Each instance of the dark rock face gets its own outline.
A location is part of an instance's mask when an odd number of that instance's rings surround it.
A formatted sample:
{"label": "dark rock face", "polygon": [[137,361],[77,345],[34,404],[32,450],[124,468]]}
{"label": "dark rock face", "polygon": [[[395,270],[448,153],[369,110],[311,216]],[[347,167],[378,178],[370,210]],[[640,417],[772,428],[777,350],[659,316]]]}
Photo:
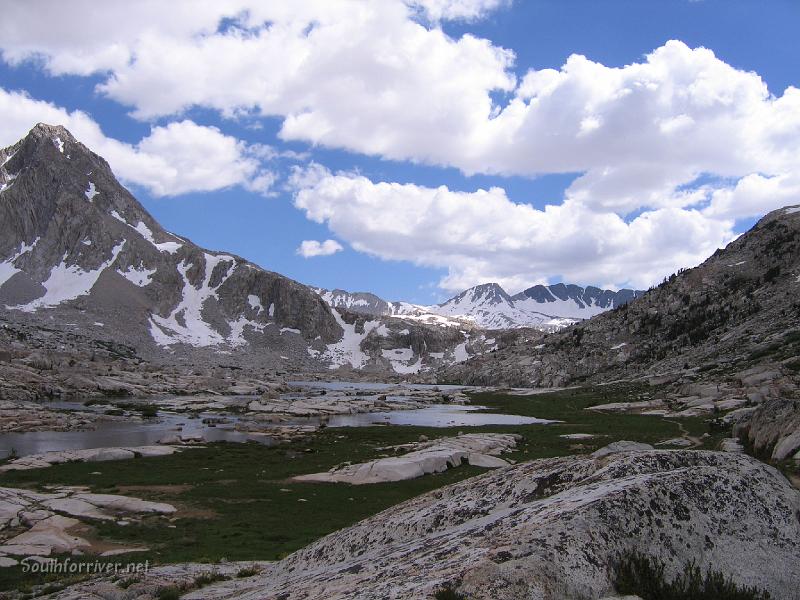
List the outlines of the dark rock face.
{"label": "dark rock face", "polygon": [[553,303],[556,299],[564,301],[571,300],[580,308],[596,306],[606,310],[619,307],[641,296],[645,292],[624,288],[617,291],[605,290],[592,286],[584,288],[576,285],[559,283],[549,286],[538,285],[527,289],[511,298],[516,301],[527,299],[543,304],[542,312],[547,312],[547,303]]}
{"label": "dark rock face", "polygon": [[[477,384],[501,384],[527,386],[552,386],[589,381],[594,382],[678,372],[699,368],[731,372],[766,361],[788,361],[800,353],[800,207],[788,207],[770,213],[748,232],[695,268],[672,275],[660,285],[628,303],[547,337],[537,346],[520,343],[454,367],[442,374],[443,380]],[[568,296],[569,285],[557,292]],[[533,293],[538,297],[544,292],[538,290]]]}
{"label": "dark rock face", "polygon": [[[39,124],[20,142],[0,152],[0,303],[8,307],[3,312],[10,321],[34,323],[46,320],[86,329],[102,327],[102,335],[135,348],[144,357],[164,356],[164,350],[192,355],[206,350],[248,347],[266,361],[279,360],[278,354],[294,353],[301,363],[313,364],[306,352],[309,340],[335,341],[342,333],[326,304],[305,286],[253,264],[240,257],[207,250],[163,229],[131,194],[117,182],[106,161],[82,145],[65,128]],[[286,328],[299,331],[299,335],[283,335]]]}

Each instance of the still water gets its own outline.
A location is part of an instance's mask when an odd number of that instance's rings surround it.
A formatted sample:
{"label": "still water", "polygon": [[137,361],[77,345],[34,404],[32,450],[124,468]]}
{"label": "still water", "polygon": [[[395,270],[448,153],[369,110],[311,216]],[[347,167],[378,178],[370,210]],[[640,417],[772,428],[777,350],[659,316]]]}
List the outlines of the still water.
{"label": "still water", "polygon": [[[60,432],[50,431],[0,434],[0,458],[6,458],[13,450],[20,456],[60,450],[126,446],[153,445],[166,436],[198,436],[208,442],[220,441],[237,442],[254,441],[270,445],[275,441],[268,436],[237,431],[233,428],[239,419],[236,415],[210,412],[194,414],[159,411],[157,418],[141,420],[100,422],[93,430]],[[554,422],[538,418],[483,412],[485,407],[473,405],[434,404],[420,409],[313,417],[295,417],[284,420],[283,425],[317,425],[324,422],[328,427],[360,427],[380,425],[402,426],[407,425],[434,427],[467,427],[489,425],[545,424]],[[311,388],[376,392],[395,387],[395,384],[326,382],[290,382],[295,385]],[[81,402],[54,402],[47,405],[55,409],[104,412],[108,405],[83,406]],[[436,386],[442,391],[465,389],[457,386]],[[202,421],[208,419],[225,421],[213,425]],[[406,385],[411,388],[431,388],[435,386]]]}

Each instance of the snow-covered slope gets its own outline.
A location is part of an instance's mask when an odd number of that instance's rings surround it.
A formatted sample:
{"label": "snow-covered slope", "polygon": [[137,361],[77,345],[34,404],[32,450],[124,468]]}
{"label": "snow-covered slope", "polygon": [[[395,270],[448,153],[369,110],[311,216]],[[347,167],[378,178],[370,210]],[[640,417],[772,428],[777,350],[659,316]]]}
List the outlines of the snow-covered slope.
{"label": "snow-covered slope", "polygon": [[470,325],[485,329],[506,329],[527,327],[548,331],[556,330],[628,302],[643,292],[625,289],[616,291],[562,284],[547,286],[537,285],[511,297],[498,283],[488,283],[473,287],[438,305],[424,306],[401,302],[388,302],[370,293],[351,293],[341,290],[328,291],[323,289],[313,288],[329,305],[346,309],[352,312],[377,316],[390,316],[447,326]]}
{"label": "snow-covered slope", "polygon": [[442,315],[472,319],[478,327],[489,329],[502,329],[524,327],[530,327],[546,330],[557,329],[572,324],[574,320],[558,318],[554,315],[545,314],[532,308],[523,308],[516,306],[515,302],[498,283],[486,283],[466,290],[440,305],[429,307],[430,311]]}
{"label": "snow-covered slope", "polygon": [[600,289],[592,286],[582,287],[575,285],[559,283],[551,286],[536,285],[513,296],[512,301],[517,308],[527,311],[531,310],[565,318],[586,319],[629,302],[642,295],[645,292],[624,288],[617,291]]}

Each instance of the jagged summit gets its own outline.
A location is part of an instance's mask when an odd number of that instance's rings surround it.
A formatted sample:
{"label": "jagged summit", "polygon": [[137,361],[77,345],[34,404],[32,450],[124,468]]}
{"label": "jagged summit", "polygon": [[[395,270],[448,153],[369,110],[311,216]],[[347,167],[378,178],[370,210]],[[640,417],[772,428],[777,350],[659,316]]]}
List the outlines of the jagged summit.
{"label": "jagged summit", "polygon": [[511,297],[518,307],[532,307],[537,306],[542,312],[549,313],[553,312],[559,316],[581,318],[587,318],[608,310],[625,304],[642,295],[645,292],[624,288],[617,291],[611,290],[605,290],[592,286],[583,287],[572,284],[557,283],[549,286],[539,285],[533,286]]}
{"label": "jagged summit", "polygon": [[512,303],[512,297],[497,283],[491,282],[475,286],[464,291],[439,306],[445,307],[449,305],[456,305],[468,302],[474,304],[493,304]]}

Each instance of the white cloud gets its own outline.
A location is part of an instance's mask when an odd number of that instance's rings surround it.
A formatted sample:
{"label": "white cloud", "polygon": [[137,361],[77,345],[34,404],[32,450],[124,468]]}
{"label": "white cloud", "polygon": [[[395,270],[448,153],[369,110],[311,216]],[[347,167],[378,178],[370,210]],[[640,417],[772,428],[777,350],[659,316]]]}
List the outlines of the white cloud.
{"label": "white cloud", "polygon": [[251,152],[250,147],[213,127],[202,126],[186,120],[152,128],[150,134],[135,144],[128,144],[106,136],[95,121],[84,112],[67,110],[50,103],[34,99],[22,92],[8,91],[0,88],[0,120],[3,124],[0,146],[7,146],[22,138],[35,123],[44,122],[67,127],[76,138],[108,161],[117,176],[125,182],[141,185],[157,196],[170,196],[195,191],[211,191],[237,185],[262,193],[267,193],[277,177],[262,167],[256,149]]}
{"label": "white cloud", "polygon": [[[282,118],[280,137],[394,159],[457,167],[466,173],[514,174],[581,173],[567,196],[595,208],[622,214],[644,208],[681,206],[691,198],[677,191],[705,173],[736,179],[758,174],[774,178],[797,170],[800,164],[800,90],[789,88],[780,96],[772,96],[758,74],[735,69],[704,48],[691,49],[679,41],[670,41],[638,62],[615,69],[574,54],[558,69],[530,70],[518,78],[512,51],[469,34],[454,40],[437,27],[416,22],[420,10],[431,20],[480,18],[505,3],[499,0],[385,0],[377,3],[336,0],[156,2],[76,2],[67,7],[57,0],[14,4],[6,9],[0,29],[0,47],[7,61],[39,60],[51,73],[101,74],[99,92],[133,108],[133,114],[143,119],[179,114],[195,105],[214,109],[229,117],[267,115]],[[493,99],[494,92],[504,92],[508,100],[499,105]]]}
{"label": "white cloud", "polygon": [[446,20],[460,20],[473,21],[481,18],[503,6],[510,4],[510,0],[406,0],[408,5],[424,13],[427,19],[436,22]]}
{"label": "white cloud", "polygon": [[305,258],[321,256],[328,256],[343,250],[343,247],[336,240],[329,239],[322,242],[314,240],[306,240],[302,241],[300,246],[297,250],[297,253]]}
{"label": "white cloud", "polygon": [[[438,25],[439,20],[476,20],[507,3],[500,0],[384,0],[376,3],[327,0],[156,2],[106,2],[42,0],[36,3],[10,3],[0,24],[0,48],[6,61],[36,60],[52,74],[98,75],[98,92],[129,107],[138,119],[178,115],[195,106],[212,109],[229,118],[275,116],[281,119],[280,138],[389,158],[458,168],[465,173],[535,176],[546,173],[579,173],[562,202],[540,211],[510,202],[501,190],[467,193],[392,184],[310,170],[297,174],[294,186],[328,193],[314,200],[301,192],[296,200],[311,218],[328,223],[335,234],[365,252],[448,268],[447,287],[488,278],[523,284],[547,274],[583,281],[650,283],[679,266],[693,264],[731,237],[733,220],[760,215],[780,203],[795,202],[800,181],[800,90],[793,87],[772,94],[758,74],[733,68],[709,51],[672,40],[633,64],[612,68],[576,54],[552,69],[518,70],[513,51],[472,35],[450,38]],[[219,182],[210,176],[215,164],[195,165],[206,153],[179,138],[177,124],[154,128],[150,136],[135,146],[108,141],[85,114],[69,113],[76,122],[90,121],[98,141],[83,135],[125,177],[158,192],[239,184],[267,192],[275,183],[274,173],[258,170],[268,151],[220,139]],[[214,132],[190,131],[202,148],[217,144]],[[362,215],[346,204],[325,202],[326,197],[357,198]],[[482,205],[495,206],[497,214],[485,212]],[[426,205],[439,222],[420,210]],[[419,242],[428,254],[416,256]]]}
{"label": "white cloud", "polygon": [[597,212],[573,199],[538,210],[526,204],[513,203],[499,187],[467,193],[410,184],[375,183],[360,175],[325,173],[316,165],[311,176],[298,172],[292,181],[298,186],[295,203],[313,222],[326,223],[335,234],[349,243],[354,249],[387,259],[403,260],[430,267],[448,268],[448,275],[439,283],[443,288],[456,291],[485,281],[497,281],[512,292],[530,286],[546,273],[569,282],[602,282],[646,287],[687,264],[696,264],[735,237],[732,220],[711,218],[696,210],[671,207],[647,211],[628,223],[613,212]]}

